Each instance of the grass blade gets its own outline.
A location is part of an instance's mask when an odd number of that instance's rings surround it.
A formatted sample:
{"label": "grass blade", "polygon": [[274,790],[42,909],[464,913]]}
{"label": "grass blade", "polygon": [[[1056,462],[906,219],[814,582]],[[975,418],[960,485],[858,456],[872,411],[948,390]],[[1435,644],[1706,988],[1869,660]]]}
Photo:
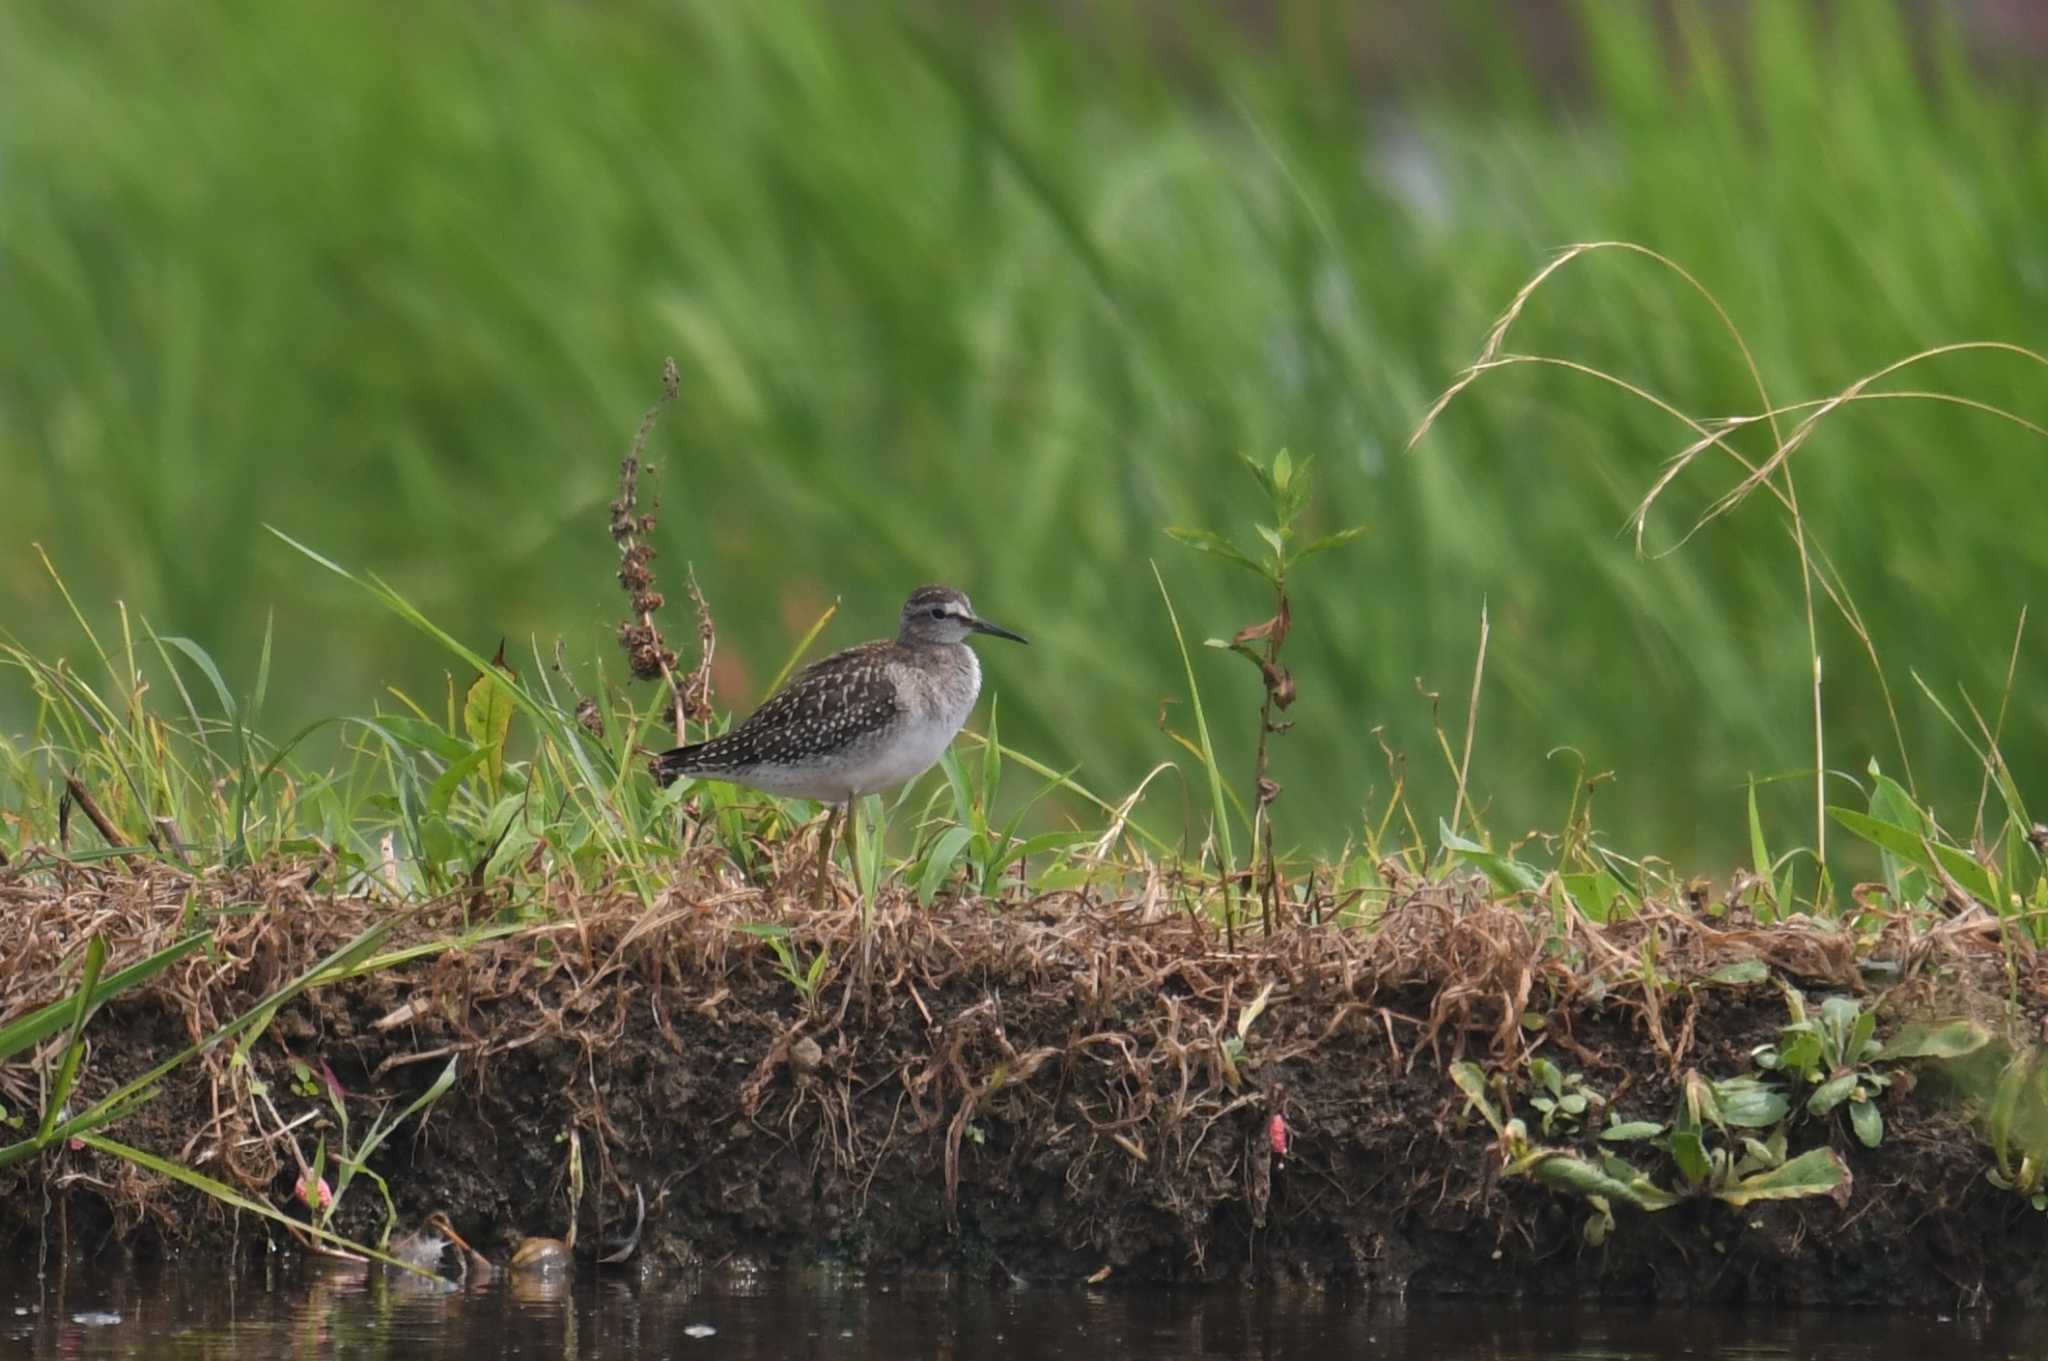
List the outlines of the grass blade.
{"label": "grass blade", "polygon": [[94,1009],[93,998],[106,957],[107,947],[103,936],[96,932],[87,942],[81,983],[72,1002],[70,1031],[57,1074],[50,1088],[36,1138],[38,1145],[46,1146],[51,1142],[63,1108],[76,1081],[84,1048],[84,1028]]}
{"label": "grass blade", "polygon": [[317,1225],[293,1219],[266,1203],[245,1195],[224,1183],[151,1153],[97,1134],[85,1134],[78,1137],[89,1147],[187,1186],[231,1207],[264,1217],[311,1235],[345,1250],[424,1277],[435,1278],[435,1273],[349,1239]]}
{"label": "grass blade", "polygon": [[1150,564],[1173,629],[1189,688],[1191,705],[1195,714],[1201,757],[1207,776],[1211,796],[1212,816],[1221,856],[1224,879],[1227,884],[1235,880],[1236,864],[1222,783],[1190,655],[1171,599],[1157,565]]}
{"label": "grass blade", "polygon": [[[196,950],[211,938],[207,932],[193,934],[104,980],[94,991],[88,1006],[95,1010],[111,997],[148,979]],[[0,1063],[38,1043],[61,1027],[76,1005],[78,998],[68,997],[51,1003],[0,1028]]]}
{"label": "grass blade", "polygon": [[308,988],[344,974],[348,968],[372,951],[394,924],[388,920],[367,929],[238,1016],[194,1044],[164,1060],[48,1133],[0,1148],[0,1169],[37,1152],[47,1141],[83,1135],[126,1114],[133,1104],[146,1097],[157,1082],[185,1063],[241,1032]]}

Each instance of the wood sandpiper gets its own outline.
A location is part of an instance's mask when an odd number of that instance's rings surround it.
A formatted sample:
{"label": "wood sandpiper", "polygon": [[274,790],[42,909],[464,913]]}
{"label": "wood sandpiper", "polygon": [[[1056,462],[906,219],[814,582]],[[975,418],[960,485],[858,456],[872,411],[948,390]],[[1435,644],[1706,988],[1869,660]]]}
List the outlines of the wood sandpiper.
{"label": "wood sandpiper", "polygon": [[[719,737],[663,752],[652,765],[664,785],[684,776],[723,780],[777,795],[807,798],[850,809],[853,799],[898,787],[934,766],[974,708],[981,682],[980,661],[964,639],[976,632],[1027,644],[1024,637],[977,617],[966,594],[947,586],[931,585],[916,588],[903,606],[897,638],[860,644],[809,665],[741,724]],[[819,865],[821,899],[832,845],[832,821],[828,819]]]}

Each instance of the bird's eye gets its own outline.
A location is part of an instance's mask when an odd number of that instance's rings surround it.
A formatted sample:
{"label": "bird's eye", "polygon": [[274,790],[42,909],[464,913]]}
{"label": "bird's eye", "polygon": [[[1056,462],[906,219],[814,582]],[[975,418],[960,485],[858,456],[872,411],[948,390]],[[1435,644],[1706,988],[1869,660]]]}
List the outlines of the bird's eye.
{"label": "bird's eye", "polygon": [[935,619],[945,619],[947,612],[943,607],[936,606],[931,608],[929,612],[931,617]]}

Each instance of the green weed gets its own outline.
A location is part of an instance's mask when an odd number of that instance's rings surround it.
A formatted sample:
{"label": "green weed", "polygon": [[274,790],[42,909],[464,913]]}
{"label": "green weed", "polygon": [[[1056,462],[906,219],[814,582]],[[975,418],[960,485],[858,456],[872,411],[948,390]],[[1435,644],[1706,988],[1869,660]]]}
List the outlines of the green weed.
{"label": "green weed", "polygon": [[[1288,593],[1288,576],[1308,558],[1348,543],[1364,532],[1362,525],[1297,543],[1297,525],[1312,495],[1311,458],[1297,464],[1284,448],[1266,465],[1246,456],[1242,461],[1265,496],[1269,523],[1253,523],[1261,546],[1247,552],[1213,529],[1168,528],[1166,534],[1191,548],[1217,557],[1256,576],[1270,592],[1272,613],[1263,621],[1240,628],[1229,639],[1207,638],[1207,647],[1230,651],[1250,663],[1260,675],[1262,691],[1253,773],[1253,840],[1263,861],[1261,904],[1265,930],[1271,934],[1281,894],[1281,882],[1273,844],[1272,804],[1282,790],[1269,774],[1269,739],[1294,725],[1275,719],[1275,712],[1290,709],[1297,696],[1294,678],[1279,658],[1293,627],[1293,609]],[[1205,762],[1214,758],[1203,723],[1202,741]]]}

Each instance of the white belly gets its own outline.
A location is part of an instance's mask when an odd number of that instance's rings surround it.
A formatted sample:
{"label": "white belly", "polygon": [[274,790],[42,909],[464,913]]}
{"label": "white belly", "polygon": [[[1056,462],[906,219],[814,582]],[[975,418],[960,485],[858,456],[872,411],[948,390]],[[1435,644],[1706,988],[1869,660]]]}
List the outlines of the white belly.
{"label": "white belly", "polygon": [[856,761],[849,769],[850,792],[857,796],[889,790],[916,778],[938,762],[964,722],[965,713],[956,718],[946,715],[922,719],[908,719],[892,740]]}

